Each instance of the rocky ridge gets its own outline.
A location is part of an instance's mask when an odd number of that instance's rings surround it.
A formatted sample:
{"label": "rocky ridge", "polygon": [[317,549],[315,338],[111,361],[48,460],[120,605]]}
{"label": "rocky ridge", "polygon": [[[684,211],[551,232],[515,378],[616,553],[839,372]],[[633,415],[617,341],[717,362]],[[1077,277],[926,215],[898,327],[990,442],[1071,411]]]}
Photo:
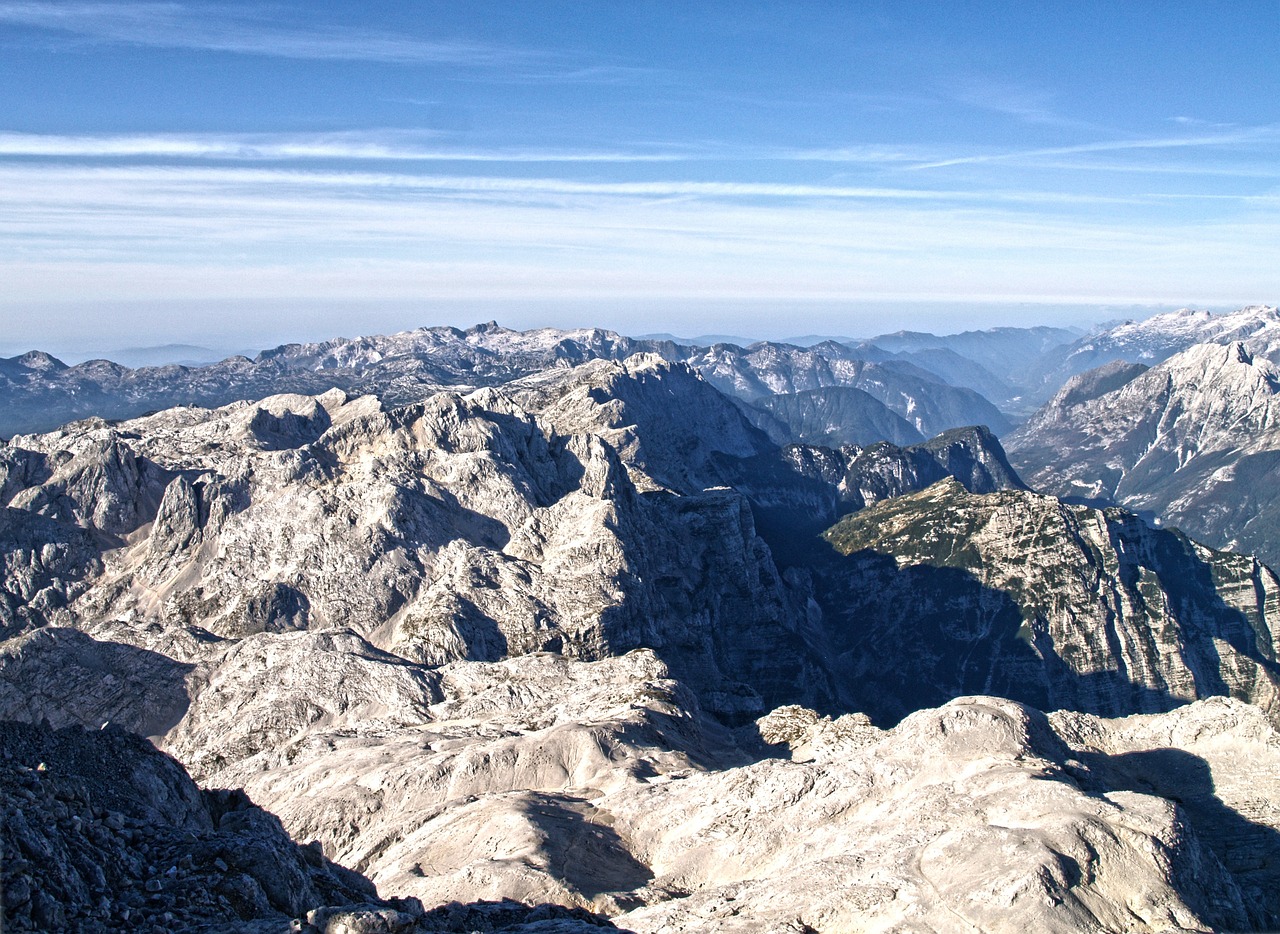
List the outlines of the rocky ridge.
{"label": "rocky ridge", "polygon": [[204,367],[167,366],[130,369],[101,359],[69,367],[47,354],[35,352],[0,362],[0,388],[10,403],[0,418],[0,434],[47,431],[77,417],[128,418],[175,406],[215,406],[282,393],[319,394],[336,387],[354,396],[374,394],[392,406],[415,403],[441,389],[467,390],[496,386],[551,370],[571,368],[590,360],[622,361],[639,353],[651,353],[671,362],[686,362],[725,393],[750,401],[775,393],[853,385],[871,394],[927,436],[961,425],[986,424],[999,432],[1009,425],[998,409],[973,389],[951,385],[945,377],[902,361],[873,362],[832,341],[811,349],[763,342],[746,348],[725,344],[698,348],[661,340],[636,340],[598,329],[512,331],[491,323],[461,331],[452,327],[424,328],[392,335],[285,345],[259,354],[256,358],[235,357]]}
{"label": "rocky ridge", "polygon": [[1066,505],[1051,497],[1015,490],[976,496],[949,479],[927,489],[873,506],[839,522],[825,536],[845,558],[832,560],[819,573],[831,642],[846,668],[837,682],[850,687],[853,707],[889,720],[969,691],[998,693],[1047,709],[1067,708],[1114,716],[1132,712],[1167,710],[1196,698],[1228,694],[1255,703],[1274,720],[1280,717],[1280,666],[1275,653],[1280,627],[1280,580],[1257,559],[1209,550],[1174,532],[1152,529],[1128,512]]}
{"label": "rocky ridge", "polygon": [[1073,345],[1063,348],[1060,361],[1053,368],[1046,368],[1043,385],[1050,392],[1070,377],[1118,360],[1151,366],[1161,362],[1198,344],[1220,344],[1243,343],[1249,353],[1280,363],[1280,311],[1273,306],[1251,305],[1230,312],[1218,313],[1188,308],[1156,315],[1140,321],[1129,321],[1081,338]]}
{"label": "rocky ridge", "polygon": [[1276,472],[1280,467],[1280,373],[1271,362],[1250,352],[1244,343],[1196,345],[1150,368],[1114,365],[1073,380],[1054,399],[1007,439],[1012,458],[1033,486],[1054,494],[1115,503],[1154,516],[1216,546],[1257,553],[1272,564],[1280,560],[1275,543],[1280,529],[1280,503],[1276,499]]}

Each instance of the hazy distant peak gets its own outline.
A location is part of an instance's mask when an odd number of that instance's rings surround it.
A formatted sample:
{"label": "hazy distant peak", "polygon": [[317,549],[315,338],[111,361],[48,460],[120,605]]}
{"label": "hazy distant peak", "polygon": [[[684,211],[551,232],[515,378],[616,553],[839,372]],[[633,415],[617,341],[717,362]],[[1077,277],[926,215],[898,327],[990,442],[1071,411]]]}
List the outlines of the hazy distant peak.
{"label": "hazy distant peak", "polygon": [[43,351],[33,350],[19,356],[11,358],[14,363],[29,370],[38,371],[58,371],[68,369],[67,365],[57,358]]}

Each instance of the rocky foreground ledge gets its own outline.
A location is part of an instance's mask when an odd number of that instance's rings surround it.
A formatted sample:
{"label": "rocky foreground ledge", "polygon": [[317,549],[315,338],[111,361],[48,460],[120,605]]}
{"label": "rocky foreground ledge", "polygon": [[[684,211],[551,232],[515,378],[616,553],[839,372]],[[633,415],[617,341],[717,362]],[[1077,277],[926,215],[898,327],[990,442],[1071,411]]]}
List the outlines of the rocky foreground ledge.
{"label": "rocky foreground ledge", "polygon": [[[200,790],[177,762],[125,731],[0,724],[6,930],[281,932],[576,932],[618,929],[645,934],[724,931],[1206,931],[1274,929],[1280,922],[1280,818],[1275,809],[1280,739],[1258,709],[1230,699],[1207,699],[1168,713],[1111,720],[1066,711],[1050,715],[998,698],[968,697],[912,715],[892,730],[879,730],[857,713],[831,720],[799,707],[780,708],[738,734],[740,756],[754,734],[758,757],[736,766],[657,750],[637,726],[635,704],[591,718],[607,745],[588,751],[554,726],[475,741],[448,769],[413,770],[385,745],[376,769],[366,757],[331,754],[326,768],[346,771],[340,780],[307,796],[314,811],[335,821],[353,795],[370,793],[417,828],[361,860],[383,878],[381,899],[366,878],[332,863],[317,844],[297,845],[273,815],[253,805],[242,792]],[[495,901],[488,891],[495,882],[520,893],[556,893],[540,906]],[[593,758],[595,774],[553,775],[546,763],[583,766]],[[529,774],[507,774],[544,762],[539,791],[527,790]],[[438,888],[465,902],[422,910]],[[464,778],[476,793],[450,794]],[[536,686],[507,682],[516,695]]]}
{"label": "rocky foreground ledge", "polygon": [[115,726],[93,731],[0,721],[0,813],[2,817],[2,890],[5,931],[76,932],[125,931],[155,932],[200,931],[215,934],[298,932],[305,934],[394,934],[413,932],[505,931],[574,932],[614,928],[609,922],[583,910],[550,905],[532,907],[513,902],[446,905],[426,913],[416,899],[384,901],[367,879],[326,859],[317,843],[300,847],[288,836],[275,816],[253,805],[242,791],[200,790],[180,765],[139,737]]}

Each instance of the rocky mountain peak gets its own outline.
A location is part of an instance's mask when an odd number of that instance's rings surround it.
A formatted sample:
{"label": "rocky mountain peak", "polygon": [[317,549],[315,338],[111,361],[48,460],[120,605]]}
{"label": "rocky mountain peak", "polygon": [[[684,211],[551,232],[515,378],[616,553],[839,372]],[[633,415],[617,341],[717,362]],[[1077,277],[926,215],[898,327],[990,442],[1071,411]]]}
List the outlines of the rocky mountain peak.
{"label": "rocky mountain peak", "polygon": [[12,359],[17,365],[29,370],[39,372],[61,371],[68,368],[66,364],[50,354],[41,351],[33,350]]}
{"label": "rocky mountain peak", "polygon": [[1046,409],[1064,409],[1098,398],[1119,388],[1146,372],[1150,368],[1145,364],[1116,360],[1071,377],[1046,405]]}

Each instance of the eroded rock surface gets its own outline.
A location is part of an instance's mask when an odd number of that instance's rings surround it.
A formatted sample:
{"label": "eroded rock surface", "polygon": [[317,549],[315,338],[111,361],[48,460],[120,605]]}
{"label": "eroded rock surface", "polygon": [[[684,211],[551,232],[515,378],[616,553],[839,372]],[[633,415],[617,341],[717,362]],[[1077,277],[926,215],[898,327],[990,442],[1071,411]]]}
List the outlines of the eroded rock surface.
{"label": "eroded rock surface", "polygon": [[1062,707],[1110,715],[1165,710],[1197,698],[1226,694],[1251,701],[1275,719],[1280,713],[1276,645],[1280,638],[1280,580],[1256,559],[1207,549],[1174,532],[1154,529],[1123,510],[1071,506],[1044,495],[1012,490],[977,496],[950,480],[851,515],[825,534],[844,559],[834,558],[820,573],[833,646],[848,667],[841,682],[853,692],[855,707],[889,719],[967,691],[991,691],[1049,709]]}
{"label": "eroded rock surface", "polygon": [[3,894],[6,931],[89,931],[150,929],[180,930],[273,921],[279,930],[291,919],[319,906],[360,904],[378,900],[372,884],[325,859],[317,848],[297,847],[273,816],[254,806],[242,793],[199,790],[179,765],[138,737],[114,726],[94,732],[75,727],[54,730],[18,723],[0,721],[0,804],[3,808]]}
{"label": "eroded rock surface", "polygon": [[[1217,547],[1256,553],[1272,564],[1280,561],[1280,503],[1276,492],[1280,475],[1280,373],[1274,364],[1240,342],[1225,345],[1199,344],[1148,369],[1126,368],[1072,383],[1009,438],[1012,456],[1033,487],[1053,494],[1112,502],[1153,515]],[[1112,389],[1110,381],[1130,377]]]}

